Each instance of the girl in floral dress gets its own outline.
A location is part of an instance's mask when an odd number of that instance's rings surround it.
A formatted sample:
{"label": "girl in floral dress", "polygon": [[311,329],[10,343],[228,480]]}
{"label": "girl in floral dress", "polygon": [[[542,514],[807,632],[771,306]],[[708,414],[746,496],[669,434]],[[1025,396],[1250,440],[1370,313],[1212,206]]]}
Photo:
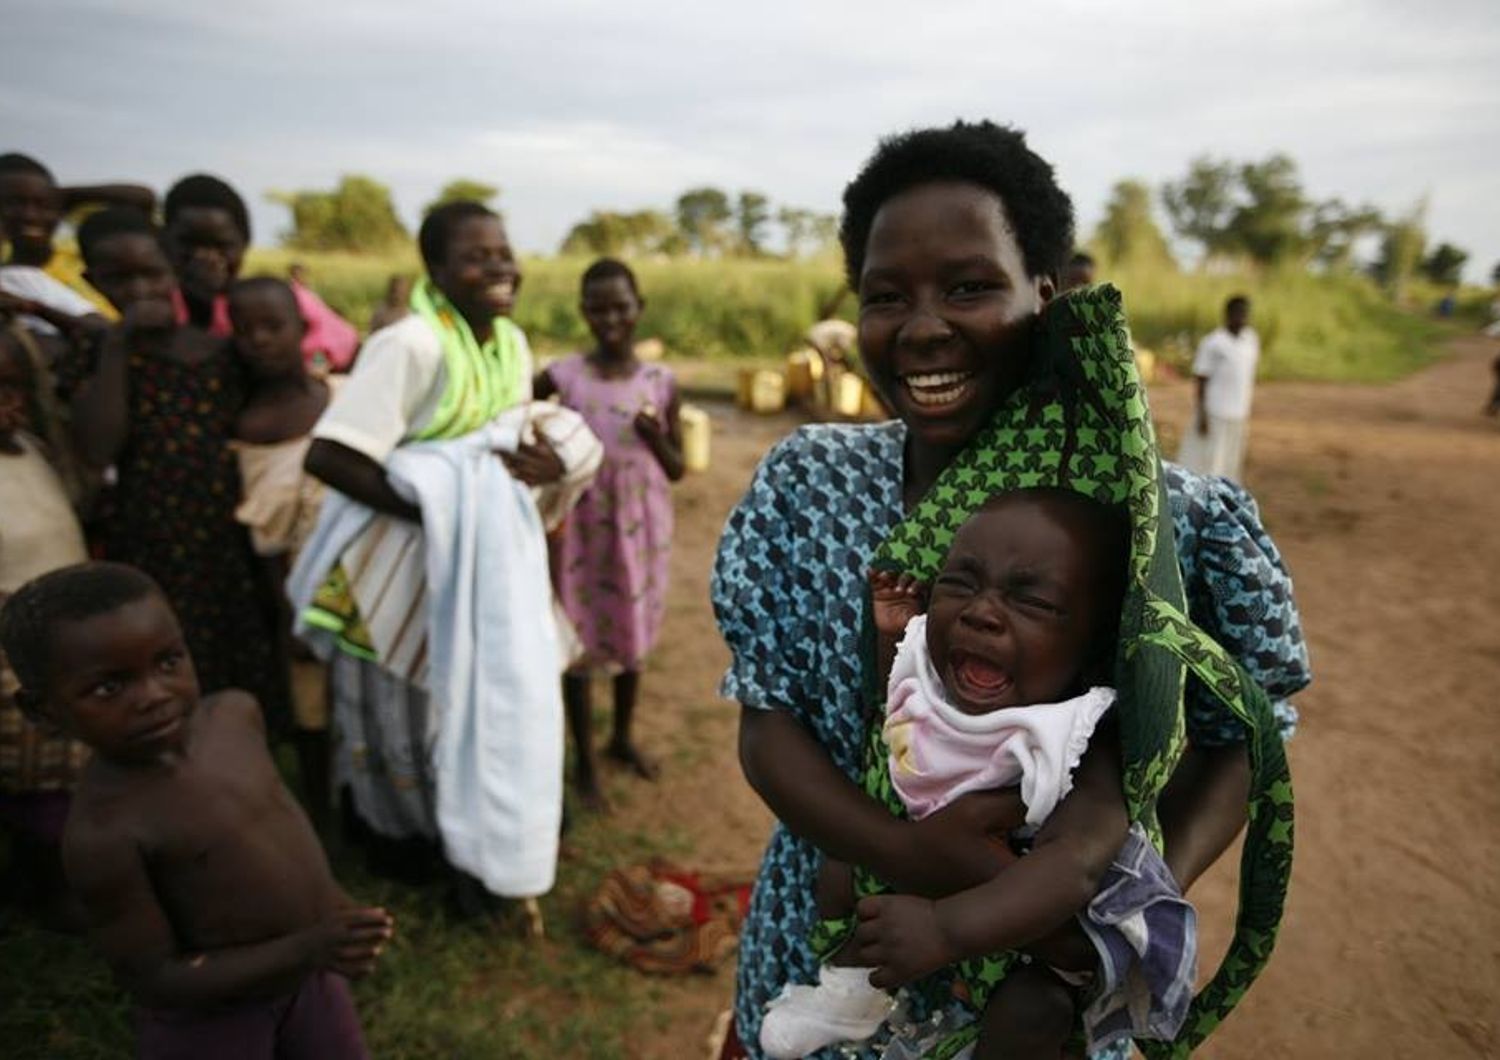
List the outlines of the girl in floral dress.
{"label": "girl in floral dress", "polygon": [[121,313],[121,322],[106,334],[89,375],[73,394],[75,431],[81,458],[98,469],[113,467],[117,478],[99,522],[100,539],[107,558],[139,567],[157,580],[180,619],[204,693],[231,687],[249,690],[266,709],[273,734],[284,725],[288,709],[287,670],[273,631],[273,596],[257,569],[247,532],[234,518],[241,491],[236,458],[228,444],[243,395],[241,375],[224,340],[176,322],[172,300],[176,283],[154,225],[137,212],[121,208],[93,214],[78,232],[89,280]]}
{"label": "girl in floral dress", "polygon": [[535,386],[539,399],[556,393],[563,404],[579,412],[604,445],[605,459],[599,474],[554,540],[554,575],[560,599],[584,646],[585,656],[564,677],[564,699],[577,750],[574,784],[591,808],[603,808],[591,736],[590,673],[599,669],[613,674],[614,726],[607,754],[647,780],[655,777],[658,767],[635,747],[631,732],[642,664],[658,635],[664,612],[673,517],[670,483],[681,478],[684,470],[676,383],[670,371],[660,364],[640,362],[634,354],[634,331],[644,304],[631,269],[617,260],[601,259],[588,268],[582,278],[581,310],[598,344],[593,350],[568,357],[544,370]]}

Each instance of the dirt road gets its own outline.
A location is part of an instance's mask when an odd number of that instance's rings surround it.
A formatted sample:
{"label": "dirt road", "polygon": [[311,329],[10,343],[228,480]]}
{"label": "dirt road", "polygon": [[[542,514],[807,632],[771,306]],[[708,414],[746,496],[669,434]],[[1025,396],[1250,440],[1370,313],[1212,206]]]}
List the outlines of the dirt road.
{"label": "dirt road", "polygon": [[[1313,657],[1315,684],[1297,701],[1304,720],[1291,750],[1299,812],[1295,880],[1280,945],[1267,974],[1202,1055],[1214,1057],[1500,1057],[1500,637],[1500,423],[1479,418],[1495,344],[1474,340],[1457,343],[1453,358],[1402,383],[1382,387],[1282,384],[1259,388],[1246,478],[1291,566]],[[736,707],[717,701],[713,690],[726,658],[707,605],[708,573],[720,526],[764,450],[794,423],[715,409],[714,470],[687,480],[680,492],[669,625],[645,681],[642,727],[646,741],[665,754],[667,773],[657,786],[613,780],[611,794],[634,828],[671,830],[685,860],[707,866],[754,865],[769,828],[769,816],[740,777],[734,749]],[[731,974],[660,984],[653,1012],[632,1036],[632,1052],[642,1058],[698,1056],[714,1015],[728,1000]],[[1204,927],[1204,968],[1213,968],[1227,936],[1235,882],[1231,858],[1194,891]],[[1152,401],[1170,452],[1189,403],[1186,384],[1154,386]]]}

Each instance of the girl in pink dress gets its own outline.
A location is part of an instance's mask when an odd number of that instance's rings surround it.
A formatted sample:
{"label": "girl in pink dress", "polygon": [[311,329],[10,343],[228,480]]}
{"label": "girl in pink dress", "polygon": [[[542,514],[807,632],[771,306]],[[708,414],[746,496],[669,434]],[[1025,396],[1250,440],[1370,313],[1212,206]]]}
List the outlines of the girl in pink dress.
{"label": "girl in pink dress", "polygon": [[584,646],[585,656],[564,675],[564,699],[577,750],[574,784],[585,803],[596,810],[606,806],[597,778],[591,733],[590,680],[596,669],[613,673],[614,727],[607,754],[648,780],[656,777],[657,766],[637,749],[630,734],[642,663],[658,635],[664,613],[673,518],[670,483],[681,478],[684,469],[676,383],[670,371],[660,364],[640,362],[634,354],[634,329],[645,304],[630,268],[615,259],[599,259],[583,273],[580,308],[595,338],[596,348],[550,365],[535,382],[539,400],[556,393],[563,404],[579,412],[604,445],[605,459],[598,475],[553,541],[554,578],[560,599]]}

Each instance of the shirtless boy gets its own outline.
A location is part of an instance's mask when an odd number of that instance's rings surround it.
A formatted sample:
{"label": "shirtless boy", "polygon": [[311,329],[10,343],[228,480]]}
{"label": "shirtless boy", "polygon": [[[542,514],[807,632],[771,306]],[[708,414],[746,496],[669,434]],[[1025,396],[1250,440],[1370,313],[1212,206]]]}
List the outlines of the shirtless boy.
{"label": "shirtless boy", "polygon": [[381,908],[357,908],[335,882],[313,828],[280,779],[268,753],[260,710],[251,695],[232,689],[202,698],[177,619],[154,582],[127,565],[92,563],[60,569],[26,584],[7,600],[0,614],[0,638],[20,682],[20,705],[86,743],[94,754],[81,779],[64,835],[63,856],[68,877],[86,909],[92,939],[140,1006],[140,1055],[144,1057],[348,1058],[368,1056],[346,979],[368,975],[393,931],[393,919]]}

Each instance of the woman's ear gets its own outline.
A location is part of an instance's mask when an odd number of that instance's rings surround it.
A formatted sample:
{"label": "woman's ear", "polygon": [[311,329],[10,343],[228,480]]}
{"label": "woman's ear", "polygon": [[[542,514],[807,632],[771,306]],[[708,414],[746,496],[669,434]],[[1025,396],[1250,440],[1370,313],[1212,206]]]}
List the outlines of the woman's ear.
{"label": "woman's ear", "polygon": [[1035,278],[1036,290],[1042,306],[1047,304],[1057,295],[1058,287],[1056,278],[1050,275],[1043,275]]}

